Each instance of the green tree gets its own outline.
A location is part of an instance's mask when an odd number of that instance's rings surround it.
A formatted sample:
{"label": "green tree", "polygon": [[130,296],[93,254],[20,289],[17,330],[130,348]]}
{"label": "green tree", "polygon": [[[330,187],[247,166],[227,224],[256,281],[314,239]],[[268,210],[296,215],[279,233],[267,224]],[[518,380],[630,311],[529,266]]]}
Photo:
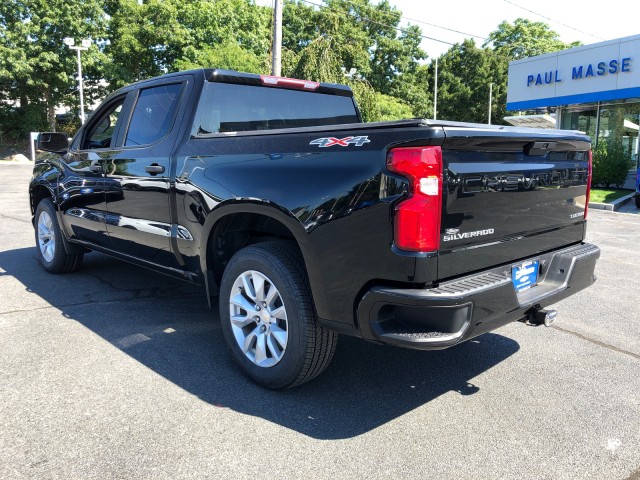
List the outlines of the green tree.
{"label": "green tree", "polygon": [[[369,0],[326,0],[323,8],[315,8],[296,1],[288,1],[283,11],[284,17],[284,27],[283,46],[298,56],[320,38],[331,38],[333,52],[339,65],[347,70],[356,69],[358,78],[365,80],[378,92],[393,95],[397,84],[402,82],[403,73],[415,71],[426,56],[425,52],[420,49],[420,28],[413,26],[400,29],[401,12],[389,4],[387,0],[374,4]],[[402,92],[402,88],[395,91]]]}
{"label": "green tree", "polygon": [[497,53],[502,54],[511,60],[534,56],[565,49],[572,47],[582,45],[578,41],[567,44],[561,41],[558,33],[551,29],[548,25],[543,22],[536,22],[522,18],[518,18],[512,24],[505,21],[499,24],[497,30],[491,32],[483,45],[484,47],[491,46]]}
{"label": "green tree", "polygon": [[[86,94],[89,100],[94,95],[100,95],[98,82],[102,76],[102,67],[105,58],[98,45],[105,37],[107,20],[100,0],[85,0],[81,2],[71,2],[63,0],[12,0],[0,2],[0,119],[3,123],[2,129],[17,138],[23,136],[30,130],[55,129],[55,108],[59,105],[77,105],[76,72],[76,54],[63,43],[64,37],[74,37],[77,41],[87,38],[93,40],[90,49],[82,54],[83,71],[85,79]],[[20,119],[9,125],[8,118]]]}
{"label": "green tree", "polygon": [[286,76],[324,82],[339,83],[343,83],[346,79],[341,69],[341,61],[335,47],[335,40],[331,37],[325,37],[321,36],[308,44],[293,60],[291,70],[284,72]]}
{"label": "green tree", "polygon": [[269,58],[265,55],[259,56],[251,51],[242,47],[237,43],[232,41],[228,41],[214,47],[206,45],[200,48],[196,48],[192,46],[187,47],[183,53],[183,56],[175,62],[175,66],[176,70],[186,70],[196,68],[202,68],[211,67],[263,74],[268,74],[270,70]]}
{"label": "green tree", "polygon": [[607,139],[601,138],[593,152],[593,166],[592,185],[608,187],[613,186],[621,187],[625,182],[629,171],[634,165],[630,155],[625,149],[621,141],[613,139]]}
{"label": "green tree", "polygon": [[259,72],[264,72],[270,46],[270,21],[271,9],[254,5],[250,0],[192,0],[186,2],[182,0],[147,0],[141,5],[135,0],[112,0],[108,5],[107,10],[111,18],[109,29],[109,44],[105,49],[111,60],[109,71],[113,87],[117,87],[139,80],[186,68],[205,67],[229,68]]}
{"label": "green tree", "polygon": [[383,94],[376,91],[374,99],[375,104],[370,113],[371,121],[389,121],[401,119],[411,118],[413,117],[412,108],[407,104],[401,100],[392,96]]}
{"label": "green tree", "polygon": [[434,73],[428,64],[420,65],[408,72],[403,72],[398,75],[398,79],[393,85],[390,94],[394,97],[400,99],[411,108],[411,117],[418,118],[433,118],[433,101]]}
{"label": "green tree", "polygon": [[317,25],[318,10],[309,4],[300,2],[297,0],[285,0],[283,11],[283,49],[291,52],[298,53],[307,46],[320,35]]}
{"label": "green tree", "polygon": [[438,118],[450,120],[483,123],[487,123],[488,117],[489,87],[493,82],[492,123],[503,123],[502,119],[505,115],[507,73],[508,63],[503,56],[488,48],[478,48],[473,40],[467,39],[462,44],[458,44],[450,48],[439,60]]}
{"label": "green tree", "polygon": [[335,43],[333,37],[320,37],[309,43],[298,55],[290,51],[287,62],[283,62],[283,75],[323,82],[346,84],[350,86],[363,117],[364,121],[380,121],[383,113],[377,102],[377,94],[366,80],[358,77],[348,77],[344,75],[341,66],[341,61],[336,52]]}
{"label": "green tree", "polygon": [[119,0],[110,3],[108,10],[111,17],[109,25],[109,43],[105,49],[110,61],[108,68],[108,81],[113,89],[140,80],[172,71],[175,61],[181,57],[184,49],[189,43],[189,30],[179,22],[179,7],[174,0],[149,0],[140,5],[136,0]]}
{"label": "green tree", "polygon": [[[400,29],[401,12],[385,0],[373,5],[370,0],[326,0],[323,8],[315,8],[303,2],[288,0],[284,7],[283,73],[290,76],[328,82],[345,83],[351,86],[365,121],[374,121],[422,116],[432,109],[426,88],[427,80],[419,74],[429,73],[427,68],[418,63],[427,56],[420,48],[420,28],[413,26]],[[355,75],[345,77],[344,72],[356,69]]]}
{"label": "green tree", "polygon": [[[283,47],[291,50],[298,56],[304,51],[306,55],[313,51],[313,44],[324,38],[331,42],[331,54],[335,56],[338,64],[348,70],[352,68],[357,69],[360,76],[366,77],[370,70],[370,55],[368,49],[373,42],[367,35],[366,29],[362,22],[357,22],[351,3],[344,0],[328,0],[323,8],[317,8],[301,5],[296,2],[287,3],[283,11],[283,31],[287,33],[283,34]],[[302,27],[299,31],[295,31],[296,27],[300,27],[302,23],[307,23],[308,27]],[[357,0],[362,3],[369,0]]]}
{"label": "green tree", "polygon": [[418,26],[409,26],[400,33],[397,37],[389,31],[388,34],[377,38],[371,61],[371,72],[368,78],[377,91],[387,94],[393,94],[394,90],[399,93],[403,90],[396,86],[408,80],[403,76],[415,73],[419,65],[419,60],[426,59],[426,54],[420,49],[421,33]]}
{"label": "green tree", "polygon": [[568,44],[561,41],[558,34],[544,23],[520,18],[511,23],[502,22],[495,31],[491,33],[481,48],[477,47],[474,41],[469,39],[450,48],[439,60],[439,82],[438,117],[453,120],[486,123],[488,115],[489,85],[493,84],[492,106],[491,115],[492,123],[504,123],[503,118],[506,114],[506,101],[508,64],[512,60],[547,53],[579,45],[579,41]]}
{"label": "green tree", "polygon": [[188,2],[181,0],[173,0],[179,9],[179,21],[188,31],[187,43],[193,48],[209,47],[214,48],[220,45],[237,44],[240,48],[257,56],[267,56],[271,46],[271,21],[272,9],[267,7],[257,6],[250,0],[192,0]]}

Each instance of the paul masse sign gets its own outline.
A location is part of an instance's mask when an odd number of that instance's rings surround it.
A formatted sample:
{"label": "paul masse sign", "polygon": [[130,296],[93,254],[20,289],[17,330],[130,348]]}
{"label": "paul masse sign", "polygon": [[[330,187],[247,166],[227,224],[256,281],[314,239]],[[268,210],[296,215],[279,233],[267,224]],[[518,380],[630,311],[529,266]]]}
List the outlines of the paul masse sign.
{"label": "paul masse sign", "polygon": [[507,110],[522,110],[541,107],[555,106],[640,97],[640,35],[638,35],[524,59],[511,62],[509,66],[507,101]]}

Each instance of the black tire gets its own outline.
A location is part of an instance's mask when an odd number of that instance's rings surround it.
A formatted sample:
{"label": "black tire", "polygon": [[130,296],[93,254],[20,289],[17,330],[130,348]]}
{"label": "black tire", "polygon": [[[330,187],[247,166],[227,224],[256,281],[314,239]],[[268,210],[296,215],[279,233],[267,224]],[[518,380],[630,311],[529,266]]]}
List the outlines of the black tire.
{"label": "black tire", "polygon": [[640,195],[636,195],[635,198],[635,202],[636,208],[640,209]]}
{"label": "black tire", "polygon": [[[36,209],[35,218],[35,239],[37,256],[40,262],[47,271],[55,274],[72,272],[77,270],[81,266],[83,258],[83,253],[71,254],[67,253],[64,246],[64,241],[57,218],[55,208],[50,198],[45,198],[41,200]],[[40,236],[45,231],[41,229],[40,223],[46,219],[50,227],[45,235],[42,238],[42,245]],[[50,249],[44,247],[48,243]]]}
{"label": "black tire", "polygon": [[[337,334],[320,326],[317,320],[303,262],[293,245],[288,242],[267,242],[249,246],[237,252],[228,263],[222,278],[219,303],[223,334],[226,342],[234,358],[243,371],[257,384],[272,389],[282,389],[298,386],[314,378],[324,371],[333,357],[337,340]],[[271,292],[271,283],[275,287],[278,298],[274,304],[284,307],[286,319],[287,342],[278,361],[274,355],[264,361],[277,362],[273,365],[263,366],[256,364],[257,355],[253,360],[241,348],[236,336],[240,331],[238,325],[232,326],[231,317],[231,296],[234,285],[247,272],[256,272],[267,280],[265,289]],[[248,332],[247,338],[259,328],[271,329],[272,325],[265,326],[256,321],[242,328]],[[264,303],[252,300],[246,295],[241,287],[236,287],[236,291],[255,304],[262,303],[269,312],[275,311]],[[259,314],[251,309],[239,309],[247,319],[252,314],[256,320]],[[267,321],[282,322],[272,317]],[[261,333],[266,338],[271,332]],[[268,317],[270,313],[262,313]],[[256,347],[259,340],[255,340]]]}

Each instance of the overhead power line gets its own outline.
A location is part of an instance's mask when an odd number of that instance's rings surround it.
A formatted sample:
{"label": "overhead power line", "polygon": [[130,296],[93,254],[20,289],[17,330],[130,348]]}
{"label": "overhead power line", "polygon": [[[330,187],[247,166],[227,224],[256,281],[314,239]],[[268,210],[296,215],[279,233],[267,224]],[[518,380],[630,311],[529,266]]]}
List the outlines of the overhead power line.
{"label": "overhead power line", "polygon": [[[476,35],[446,27],[441,26],[436,24],[400,15],[398,18],[406,20],[410,22],[418,23],[430,26],[444,30],[460,34],[485,40],[487,38],[480,36]],[[363,5],[357,4],[349,0],[343,0],[347,3],[354,6],[359,7],[365,6],[369,8],[375,8],[371,5]],[[393,12],[378,11],[377,13],[387,14],[388,16],[394,15]]]}
{"label": "overhead power line", "polygon": [[402,16],[401,18],[408,21],[422,24],[427,25],[444,30],[464,35],[477,38],[482,40],[486,40],[486,37],[480,36],[446,27],[424,21],[411,18]]}
{"label": "overhead power line", "polygon": [[[393,29],[400,32],[412,35],[416,35],[415,32],[411,32],[407,30],[400,27],[397,27],[373,20],[367,17],[362,17],[362,16],[358,18],[369,23],[376,24],[388,28]],[[332,10],[327,6],[322,4],[318,4],[307,0],[300,0],[300,1],[320,8],[329,10],[329,12],[335,15],[339,15],[341,14]],[[429,40],[453,46],[455,44],[450,42],[435,38],[423,35],[424,34],[417,34],[418,37]],[[356,18],[352,15],[348,15],[354,18]]]}
{"label": "overhead power line", "polygon": [[504,2],[512,5],[523,10],[543,18],[549,21],[553,22],[570,29],[578,32],[592,37],[601,40],[606,40],[603,38],[593,34],[576,28],[559,21],[553,19],[549,17],[529,9],[518,4],[510,0],[503,0]]}

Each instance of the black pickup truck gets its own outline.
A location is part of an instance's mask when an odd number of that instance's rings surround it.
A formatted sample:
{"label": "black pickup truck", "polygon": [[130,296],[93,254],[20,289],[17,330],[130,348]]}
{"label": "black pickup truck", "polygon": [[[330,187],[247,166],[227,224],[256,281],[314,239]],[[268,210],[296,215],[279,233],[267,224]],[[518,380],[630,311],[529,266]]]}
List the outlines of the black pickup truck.
{"label": "black pickup truck", "polygon": [[220,70],[206,69],[171,74],[133,84],[110,95],[69,143],[63,134],[42,133],[37,141],[41,151],[29,188],[38,257],[46,270],[57,274],[78,269],[85,253],[94,250],[204,286],[209,299],[218,302],[224,337],[236,362],[255,382],[270,388],[293,387],[320,375],[332,358],[338,333],[358,336],[370,341],[424,350],[447,348],[515,320],[549,325],[555,313],[544,308],[592,284],[599,248],[584,242],[591,170],[590,138],[576,132],[527,129],[414,119],[394,122],[364,123],[348,86]]}

